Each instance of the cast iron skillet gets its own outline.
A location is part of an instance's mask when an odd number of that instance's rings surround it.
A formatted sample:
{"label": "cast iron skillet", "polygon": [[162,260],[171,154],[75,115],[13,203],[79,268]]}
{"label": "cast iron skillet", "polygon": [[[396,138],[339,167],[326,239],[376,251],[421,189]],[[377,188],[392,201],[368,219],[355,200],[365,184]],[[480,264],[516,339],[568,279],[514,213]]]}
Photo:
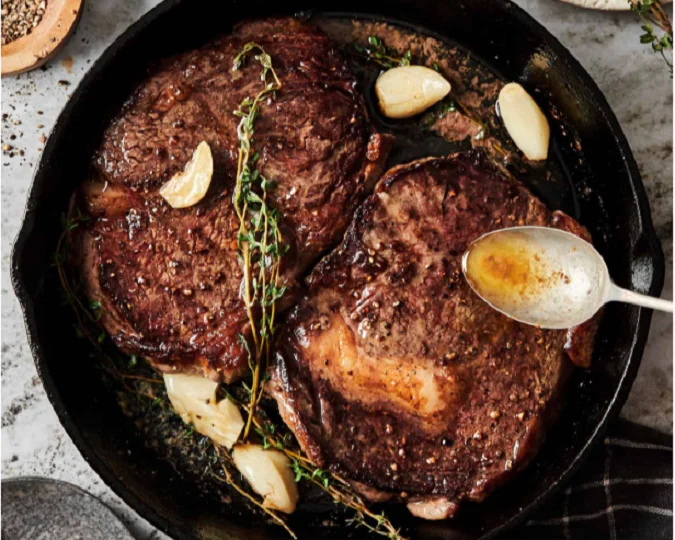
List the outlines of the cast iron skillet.
{"label": "cast iron skillet", "polygon": [[[233,515],[223,503],[201,497],[195,486],[179,478],[170,466],[147,449],[104,388],[82,341],[75,338],[69,308],[63,305],[50,263],[61,228],[60,220],[74,186],[86,176],[89,158],[106,122],[153,61],[197,45],[212,35],[226,33],[240,17],[296,13],[316,6],[305,0],[282,3],[265,0],[232,0],[227,3],[202,0],[167,0],[127,30],[104,54],[85,77],[59,117],[43,153],[28,200],[24,222],[13,251],[12,282],[24,311],[29,343],[45,388],[60,420],[86,460],[115,492],[154,525],[179,539],[242,538],[283,538],[283,530],[266,526],[248,514]],[[617,120],[596,85],[557,40],[519,8],[505,0],[474,0],[467,2],[428,0],[323,0],[322,12],[367,13],[406,23],[466,47],[504,77],[541,90],[540,96],[555,106],[582,143],[582,162],[558,140],[553,149],[567,176],[574,204],[566,209],[589,228],[617,283],[642,293],[659,295],[664,277],[664,263],[638,170]],[[574,472],[624,403],[636,375],[649,329],[651,312],[625,305],[610,305],[606,310],[595,347],[593,368],[575,371],[561,417],[535,461],[515,481],[480,505],[470,506],[457,521],[427,522],[411,519],[405,511],[389,511],[413,538],[490,538],[525,519]],[[324,508],[309,507],[293,514],[291,524],[302,539],[312,536],[344,538],[344,529],[319,528],[327,516]],[[547,203],[556,207],[560,198],[543,195]],[[561,127],[552,118],[554,134]],[[352,536],[366,536],[359,529]]]}

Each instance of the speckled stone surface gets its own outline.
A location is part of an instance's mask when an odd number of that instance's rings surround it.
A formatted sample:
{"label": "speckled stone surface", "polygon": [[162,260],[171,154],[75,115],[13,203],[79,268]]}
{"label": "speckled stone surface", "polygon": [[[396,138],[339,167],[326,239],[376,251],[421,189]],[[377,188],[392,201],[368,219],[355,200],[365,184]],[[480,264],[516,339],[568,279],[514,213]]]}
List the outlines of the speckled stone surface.
{"label": "speckled stone surface", "polygon": [[[57,420],[38,379],[26,341],[20,309],[12,290],[8,271],[11,246],[19,228],[32,172],[42,149],[44,140],[70,93],[91,64],[124,29],[155,4],[157,0],[98,0],[88,2],[80,24],[73,38],[47,68],[2,81],[2,112],[9,116],[2,123],[2,142],[13,146],[14,157],[4,151],[2,161],[2,476],[39,475],[70,481],[99,497],[124,520],[138,538],[145,540],[167,538],[138,516],[107,488],[81,457]],[[631,13],[590,12],[551,0],[516,0],[563,42],[595,79],[615,111],[633,149],[648,192],[655,224],[666,253],[668,269],[663,297],[672,298],[672,81],[660,57],[639,42],[640,27]],[[672,433],[672,316],[655,314],[649,341],[638,378],[622,414],[627,418]]]}
{"label": "speckled stone surface", "polygon": [[100,501],[78,487],[65,482],[33,477],[21,477],[2,481],[2,538],[8,540],[134,540],[129,532],[113,512]]}

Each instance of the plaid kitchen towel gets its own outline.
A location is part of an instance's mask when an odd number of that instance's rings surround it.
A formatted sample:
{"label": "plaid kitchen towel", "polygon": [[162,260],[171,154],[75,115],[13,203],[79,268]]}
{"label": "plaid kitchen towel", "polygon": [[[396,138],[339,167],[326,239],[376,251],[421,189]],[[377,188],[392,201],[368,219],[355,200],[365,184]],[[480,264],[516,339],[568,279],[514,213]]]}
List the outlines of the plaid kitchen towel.
{"label": "plaid kitchen towel", "polygon": [[645,427],[619,420],[611,426],[602,444],[598,446],[567,488],[537,512],[531,520],[507,536],[508,540],[671,540],[673,536],[673,468],[672,437]]}

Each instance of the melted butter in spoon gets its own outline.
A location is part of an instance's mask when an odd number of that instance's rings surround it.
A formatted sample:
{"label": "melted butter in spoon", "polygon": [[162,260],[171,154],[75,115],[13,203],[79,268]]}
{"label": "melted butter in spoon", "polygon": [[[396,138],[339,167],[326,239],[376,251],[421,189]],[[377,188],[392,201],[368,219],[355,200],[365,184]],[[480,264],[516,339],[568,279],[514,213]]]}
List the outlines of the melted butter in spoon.
{"label": "melted butter in spoon", "polygon": [[485,299],[497,306],[504,304],[523,304],[537,299],[544,288],[554,286],[561,280],[570,281],[561,269],[553,267],[546,258],[543,251],[533,246],[526,235],[518,231],[505,231],[498,235],[487,235],[475,242],[465,256],[466,276],[471,286]]}
{"label": "melted butter in spoon", "polygon": [[593,316],[608,301],[621,301],[672,312],[672,302],[648,297],[618,287],[612,283],[605,262],[591,244],[568,232],[553,228],[525,226],[494,231],[479,238],[471,244],[462,259],[462,270],[469,284],[479,297],[498,311],[518,321],[550,329],[564,329],[580,324]]}
{"label": "melted butter in spoon", "polygon": [[[534,227],[520,227],[497,231],[484,235],[471,244],[462,261],[462,268],[469,284],[480,297],[494,308],[514,319],[531,324],[552,328],[566,327],[567,321],[582,305],[587,305],[589,300],[594,300],[594,282],[599,273],[597,268],[588,269],[579,259],[584,250],[578,251],[578,246],[561,241],[573,236],[566,233],[561,237],[552,230]],[[582,307],[583,318],[593,314],[592,307]]]}

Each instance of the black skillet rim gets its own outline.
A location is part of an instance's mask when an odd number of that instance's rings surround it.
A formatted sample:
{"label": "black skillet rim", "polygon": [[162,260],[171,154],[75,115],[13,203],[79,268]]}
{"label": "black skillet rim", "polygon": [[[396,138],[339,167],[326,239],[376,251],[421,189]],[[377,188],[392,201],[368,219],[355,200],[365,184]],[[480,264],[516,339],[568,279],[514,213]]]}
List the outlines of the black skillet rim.
{"label": "black skillet rim", "polygon": [[[66,119],[77,104],[78,97],[131,37],[143,31],[154,19],[173,8],[180,0],[166,0],[145,14],[120,35],[115,40],[94,63],[62,110],[54,126],[34,174],[21,227],[13,246],[11,262],[11,276],[13,287],[22,309],[29,347],[47,395],[62,425],[84,459],[113,491],[142,517],[164,532],[179,538],[188,538],[183,531],[157,513],[113,475],[95,454],[66,410],[52,377],[46,367],[45,353],[36,338],[37,334],[33,300],[28,293],[22,279],[21,254],[34,227],[36,200],[44,182],[47,167]],[[606,99],[592,78],[564,46],[538,22],[518,6],[507,0],[498,0],[507,7],[511,15],[530,28],[542,42],[546,43],[578,73],[582,81],[600,107],[603,118],[607,124],[620,151],[637,206],[642,230],[653,259],[650,295],[659,295],[663,286],[665,271],[663,252],[652,222],[650,208],[640,174],[626,138]],[[617,390],[596,430],[567,468],[540,496],[519,512],[482,537],[485,540],[492,538],[521,522],[554,494],[557,489],[568,481],[606,431],[609,422],[618,415],[629,393],[639,367],[649,331],[652,311],[640,308],[629,359]]]}

